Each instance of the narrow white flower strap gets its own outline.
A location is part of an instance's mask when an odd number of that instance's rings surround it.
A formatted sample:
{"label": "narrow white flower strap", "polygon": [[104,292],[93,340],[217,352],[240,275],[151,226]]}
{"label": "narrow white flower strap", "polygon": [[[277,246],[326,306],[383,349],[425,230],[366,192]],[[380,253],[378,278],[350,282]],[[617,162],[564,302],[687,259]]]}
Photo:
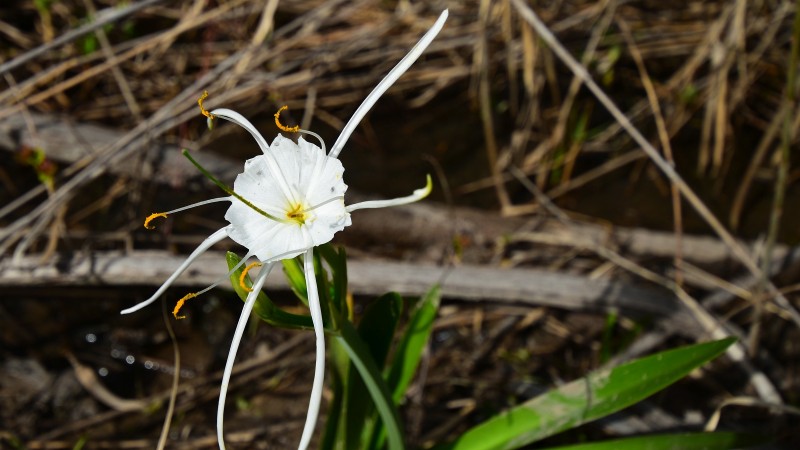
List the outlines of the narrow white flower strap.
{"label": "narrow white flower strap", "polygon": [[399,63],[385,76],[365,99],[342,130],[332,147],[329,154],[330,157],[337,158],[352,133],[363,118],[380,97],[388,88],[396,82],[399,77],[403,75],[431,43],[441,30],[448,16],[448,10],[444,10],[431,28]]}
{"label": "narrow white flower strap", "polygon": [[370,209],[391,207],[413,203],[421,200],[428,196],[431,193],[433,184],[430,175],[427,175],[426,187],[414,190],[412,194],[408,196],[399,198],[384,200],[374,200],[366,201],[350,205],[345,208],[348,213],[361,209]]}
{"label": "narrow white flower strap", "polygon": [[225,108],[219,108],[208,113],[214,117],[219,117],[229,121],[242,127],[251,134],[266,157],[266,161],[271,174],[278,183],[284,196],[289,200],[296,203],[298,199],[295,197],[294,193],[290,188],[282,171],[280,165],[275,159],[274,155],[269,150],[270,146],[267,142],[250,121],[240,114],[232,110]]}
{"label": "narrow white flower strap", "polygon": [[149,305],[159,298],[185,270],[203,253],[217,243],[228,237],[227,228],[222,228],[214,233],[203,241],[179,267],[150,298],[132,307],[121,311],[121,314],[128,314],[139,310]]}
{"label": "narrow white flower strap", "polygon": [[313,259],[313,246],[307,250],[304,256],[304,271],[306,280],[308,304],[314,326],[316,341],[316,348],[315,369],[307,416],[298,450],[306,450],[313,435],[317,420],[321,402],[325,371],[325,346],[324,327],[315,275]]}
{"label": "narrow white flower strap", "polygon": [[225,450],[223,431],[223,424],[225,401],[234,363],[239,345],[253,308],[265,282],[275,263],[269,263],[262,267],[260,272],[256,278],[251,291],[248,295],[238,321],[232,341],[222,378],[217,414],[217,432],[218,442],[220,450]]}

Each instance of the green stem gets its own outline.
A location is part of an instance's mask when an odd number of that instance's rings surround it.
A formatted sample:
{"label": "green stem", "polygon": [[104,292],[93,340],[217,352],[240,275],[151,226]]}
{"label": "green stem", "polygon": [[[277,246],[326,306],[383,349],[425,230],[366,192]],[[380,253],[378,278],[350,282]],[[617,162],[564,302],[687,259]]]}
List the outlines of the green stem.
{"label": "green stem", "polygon": [[183,149],[182,153],[202,174],[225,192],[237,199],[249,207],[263,216],[274,221],[284,223],[288,223],[289,219],[280,219],[264,211],[256,206],[252,203],[241,196],[228,186],[217,179],[197,162],[189,153],[187,149]]}

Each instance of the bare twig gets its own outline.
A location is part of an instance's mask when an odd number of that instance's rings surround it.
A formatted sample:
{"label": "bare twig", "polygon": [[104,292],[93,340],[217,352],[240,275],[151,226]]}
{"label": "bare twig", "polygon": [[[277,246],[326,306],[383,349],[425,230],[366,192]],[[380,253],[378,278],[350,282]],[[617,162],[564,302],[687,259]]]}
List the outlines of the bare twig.
{"label": "bare twig", "polygon": [[[660,142],[666,161],[675,168],[675,162],[668,132],[654,86],[645,66],[642,56],[631,34],[630,29],[626,22],[618,19],[617,23],[628,44],[632,56],[636,64],[651,107],[657,128]],[[683,233],[682,209],[680,195],[676,182],[670,181],[673,217],[673,227],[676,238],[676,249],[674,261],[675,271],[675,284],[679,287],[683,285],[681,244]]]}
{"label": "bare twig", "polygon": [[[130,85],[118,65],[114,63],[115,56],[111,45],[105,32],[101,27],[94,31],[100,44],[106,59],[112,62],[111,70],[114,77],[133,117],[138,121],[142,120],[141,110],[131,89]],[[95,16],[97,13],[91,0],[84,0],[83,3],[92,16]]]}
{"label": "bare twig", "polygon": [[172,419],[174,414],[176,401],[179,389],[179,385],[181,366],[181,357],[180,350],[165,303],[162,300],[162,315],[163,321],[171,342],[173,350],[174,363],[172,384],[170,392],[168,405],[164,421],[156,449],[161,450],[165,448]]}
{"label": "bare twig", "polygon": [[4,74],[30,61],[51,50],[73,41],[106,25],[121,19],[143,9],[159,3],[164,0],[143,0],[138,2],[134,2],[123,8],[107,8],[101,11],[96,15],[94,20],[51,41],[15,58],[10,61],[0,65],[0,74]]}

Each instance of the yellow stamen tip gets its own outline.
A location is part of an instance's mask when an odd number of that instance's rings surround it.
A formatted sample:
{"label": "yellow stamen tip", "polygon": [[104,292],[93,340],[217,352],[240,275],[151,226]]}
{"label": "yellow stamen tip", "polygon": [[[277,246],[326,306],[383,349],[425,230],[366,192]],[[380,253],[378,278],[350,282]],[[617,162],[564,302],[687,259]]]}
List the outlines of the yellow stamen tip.
{"label": "yellow stamen tip", "polygon": [[245,284],[245,280],[248,273],[253,267],[257,267],[263,265],[259,262],[253,262],[245,267],[240,276],[239,281],[240,287],[247,292],[251,292],[254,290]]}
{"label": "yellow stamen tip", "polygon": [[182,315],[180,316],[179,317],[178,313],[185,303],[188,300],[192,298],[197,297],[197,293],[189,293],[183,297],[177,302],[173,311],[173,316],[177,319],[183,319],[186,317]]}
{"label": "yellow stamen tip", "polygon": [[144,227],[147,229],[152,229],[156,228],[152,225],[150,225],[150,222],[156,218],[160,217],[162,218],[166,218],[168,214],[164,213],[153,213],[146,218],[144,222]]}
{"label": "yellow stamen tip", "polygon": [[[208,92],[204,90],[197,102],[199,107],[200,107],[201,113],[203,115],[208,118],[209,122],[210,121],[214,119],[214,117],[211,113],[207,111],[203,105],[203,101],[209,96]],[[209,128],[211,128],[210,125]]]}
{"label": "yellow stamen tip", "polygon": [[285,126],[280,123],[280,113],[288,108],[288,106],[284,105],[274,114],[276,126],[281,130],[287,132],[297,132],[300,130],[299,126],[289,127]]}

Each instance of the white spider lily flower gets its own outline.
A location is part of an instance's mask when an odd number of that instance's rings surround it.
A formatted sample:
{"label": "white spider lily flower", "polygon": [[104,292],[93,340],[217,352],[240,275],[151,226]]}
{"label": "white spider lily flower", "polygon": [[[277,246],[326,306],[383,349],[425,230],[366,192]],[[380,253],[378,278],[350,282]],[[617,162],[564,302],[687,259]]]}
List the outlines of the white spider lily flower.
{"label": "white spider lily flower", "polygon": [[[298,449],[305,450],[309,445],[316,423],[321,401],[325,367],[325,346],[323,321],[313,264],[313,247],[330,242],[335,234],[351,224],[350,212],[360,209],[389,207],[419,201],[431,193],[432,183],[429,175],[425,187],[415,190],[410,196],[389,200],[370,201],[344,206],[344,195],[347,188],[342,178],[344,170],[338,156],[354,129],[378,99],[416,60],[441,30],[449,14],[446,9],[430,29],[401,61],[387,74],[362,103],[345,126],[328,155],[321,137],[309,131],[287,128],[280,125],[276,112],[276,124],[286,131],[294,131],[310,135],[319,140],[321,147],[300,137],[296,142],[279,135],[269,144],[249,121],[234,111],[222,108],[208,112],[201,106],[206,93],[198,102],[210,125],[213,118],[219,117],[241,126],[253,136],[263,153],[245,162],[244,171],[237,176],[232,190],[219,182],[197,165],[199,169],[227,192],[230,196],[211,199],[171,211],[151,215],[145,222],[147,229],[152,219],[210,203],[227,201],[231,203],[224,217],[230,223],[205,239],[150,298],[120,313],[128,315],[156,301],[198,257],[215,244],[228,237],[249,250],[240,264],[255,256],[264,266],[259,272],[247,297],[233,337],[223,376],[217,414],[217,431],[219,447],[224,450],[223,419],[225,399],[235,357],[249,316],[270,271],[278,261],[303,255],[308,302],[316,338],[316,354],[315,371],[307,416]],[[226,277],[201,291],[189,294],[180,300],[174,311],[175,316],[185,300],[199,295],[213,288]]]}

